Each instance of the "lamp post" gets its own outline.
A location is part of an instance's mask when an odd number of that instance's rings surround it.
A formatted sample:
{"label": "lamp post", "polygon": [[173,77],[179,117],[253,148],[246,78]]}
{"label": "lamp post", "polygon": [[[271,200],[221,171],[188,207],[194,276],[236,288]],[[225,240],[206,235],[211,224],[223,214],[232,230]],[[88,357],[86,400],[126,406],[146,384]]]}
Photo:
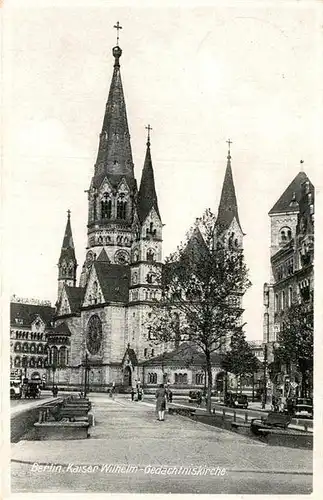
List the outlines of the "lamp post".
{"label": "lamp post", "polygon": [[54,391],[54,380],[56,369],[57,368],[55,363],[52,364],[53,378],[53,383],[52,385]]}
{"label": "lamp post", "polygon": [[88,377],[90,369],[90,367],[88,361],[88,354],[87,352],[85,356],[84,371],[84,397],[86,397],[88,390]]}
{"label": "lamp post", "polygon": [[266,311],[264,315],[265,321],[266,335],[264,345],[264,371],[263,376],[264,380],[263,395],[262,407],[264,410],[267,402],[267,372],[268,354],[269,332],[269,287],[268,283],[264,283],[264,304]]}

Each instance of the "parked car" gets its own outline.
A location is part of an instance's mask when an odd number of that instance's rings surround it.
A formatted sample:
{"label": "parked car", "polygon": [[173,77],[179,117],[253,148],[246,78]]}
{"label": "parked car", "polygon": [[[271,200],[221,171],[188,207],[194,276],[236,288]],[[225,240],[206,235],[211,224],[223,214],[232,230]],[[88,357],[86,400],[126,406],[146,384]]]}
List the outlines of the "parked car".
{"label": "parked car", "polygon": [[35,400],[36,396],[38,399],[40,396],[40,390],[38,384],[32,383],[28,383],[28,384],[25,389],[25,398],[34,398]]}
{"label": "parked car", "polygon": [[313,400],[310,398],[296,398],[295,402],[294,411],[294,416],[297,418],[308,418],[313,419]]}
{"label": "parked car", "polygon": [[189,394],[189,402],[192,403],[196,403],[201,404],[202,400],[202,395],[200,391],[190,391]]}
{"label": "parked car", "polygon": [[248,400],[247,395],[241,394],[236,394],[228,393],[225,398],[223,403],[227,406],[236,408],[240,408],[247,409],[248,407]]}

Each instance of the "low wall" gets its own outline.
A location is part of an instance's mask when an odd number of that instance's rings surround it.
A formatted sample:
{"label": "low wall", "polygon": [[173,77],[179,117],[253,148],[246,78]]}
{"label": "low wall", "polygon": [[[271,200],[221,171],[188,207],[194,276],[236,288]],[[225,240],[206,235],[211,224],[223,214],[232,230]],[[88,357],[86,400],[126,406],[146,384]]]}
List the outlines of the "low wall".
{"label": "low wall", "polygon": [[32,429],[34,424],[38,419],[40,406],[31,409],[27,409],[12,416],[11,419],[11,442],[16,443],[26,434]]}

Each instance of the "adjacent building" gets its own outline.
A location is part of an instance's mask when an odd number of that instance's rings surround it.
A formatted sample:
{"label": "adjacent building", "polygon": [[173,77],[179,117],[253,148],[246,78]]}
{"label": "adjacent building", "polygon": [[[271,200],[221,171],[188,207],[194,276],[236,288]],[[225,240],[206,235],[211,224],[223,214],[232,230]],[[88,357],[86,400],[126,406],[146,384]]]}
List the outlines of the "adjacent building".
{"label": "adjacent building", "polygon": [[[273,348],[279,345],[279,334],[282,329],[286,313],[293,303],[305,303],[309,308],[313,308],[314,278],[314,269],[313,265],[314,253],[314,187],[304,172],[300,171],[283,193],[269,213],[271,224],[271,237],[270,256],[271,271],[270,282],[265,284],[264,293],[265,306],[264,329],[264,343],[267,347],[268,363],[273,361]],[[300,385],[300,376],[296,366],[284,366],[276,381],[276,386],[283,387],[285,378]]]}
{"label": "adjacent building", "polygon": [[48,357],[47,336],[53,327],[55,310],[48,301],[41,302],[33,300],[21,299],[13,296],[11,300],[10,309],[10,366],[11,372],[17,377],[22,378],[26,377],[30,380],[41,380],[46,381],[48,364]]}

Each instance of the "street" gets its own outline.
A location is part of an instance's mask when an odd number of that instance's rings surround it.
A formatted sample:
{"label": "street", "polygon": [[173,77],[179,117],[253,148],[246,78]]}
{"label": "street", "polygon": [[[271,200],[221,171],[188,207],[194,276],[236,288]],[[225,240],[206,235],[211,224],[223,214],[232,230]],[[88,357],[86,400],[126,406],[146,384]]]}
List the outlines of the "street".
{"label": "street", "polygon": [[[166,415],[165,422],[156,421],[154,401],[132,402],[127,398],[118,396],[113,400],[104,395],[96,394],[91,397],[96,422],[89,439],[72,441],[32,441],[24,440],[12,445],[12,470],[11,483],[13,492],[82,492],[193,493],[210,493],[265,494],[310,493],[312,486],[312,451],[270,446],[234,433],[215,428],[175,415]],[[130,471],[121,467],[129,464],[135,467]]]}

